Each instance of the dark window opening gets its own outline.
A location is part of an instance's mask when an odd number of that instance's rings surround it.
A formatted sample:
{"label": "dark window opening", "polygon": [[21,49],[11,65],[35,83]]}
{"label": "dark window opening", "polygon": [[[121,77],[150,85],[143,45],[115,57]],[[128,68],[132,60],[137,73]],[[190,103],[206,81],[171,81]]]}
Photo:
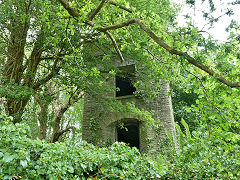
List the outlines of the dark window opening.
{"label": "dark window opening", "polygon": [[133,85],[130,78],[128,77],[124,77],[116,76],[116,89],[117,87],[116,93],[116,97],[124,96],[129,95],[133,95],[133,94],[136,90],[136,89]]}
{"label": "dark window opening", "polygon": [[124,96],[129,95],[133,95],[133,94],[136,90],[136,89],[133,84],[134,78],[135,80],[135,74],[134,76],[135,71],[135,67],[134,65],[131,65],[122,67],[118,68],[122,71],[121,75],[117,75],[116,78],[116,97]]}
{"label": "dark window opening", "polygon": [[135,147],[139,149],[140,145],[139,147],[139,128],[138,124],[128,124],[130,125],[126,125],[123,127],[118,127],[117,130],[117,141],[119,142],[123,142],[127,144],[131,147]]}

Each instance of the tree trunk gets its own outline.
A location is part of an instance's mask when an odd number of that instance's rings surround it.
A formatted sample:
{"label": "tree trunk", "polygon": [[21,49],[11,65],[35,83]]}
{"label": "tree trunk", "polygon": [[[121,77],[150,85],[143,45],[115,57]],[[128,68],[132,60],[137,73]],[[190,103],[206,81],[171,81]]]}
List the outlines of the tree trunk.
{"label": "tree trunk", "polygon": [[76,91],[62,106],[58,106],[54,117],[52,121],[54,123],[53,126],[53,131],[51,141],[53,143],[57,141],[58,141],[59,137],[66,132],[67,132],[74,128],[72,127],[66,127],[65,129],[61,130],[60,126],[61,120],[64,114],[68,109],[70,107],[76,102],[83,97],[83,92]]}
{"label": "tree trunk", "polygon": [[48,112],[48,105],[44,105],[44,107],[41,107],[40,115],[39,120],[40,126],[39,139],[46,139],[47,130],[47,126]]}
{"label": "tree trunk", "polygon": [[61,134],[60,133],[61,130],[60,127],[61,120],[64,114],[67,110],[72,104],[70,100],[66,101],[63,105],[58,108],[52,121],[53,123],[54,121],[53,128],[52,138],[51,141],[52,143],[58,141],[59,138]]}
{"label": "tree trunk", "polygon": [[[36,72],[41,59],[40,58],[43,51],[42,46],[43,46],[44,38],[43,30],[40,30],[39,34],[35,43],[33,49],[29,58],[28,58],[25,66],[23,66],[24,60],[24,49],[26,41],[27,32],[27,28],[21,27],[17,28],[13,27],[13,31],[10,37],[12,42],[8,48],[8,60],[5,66],[4,73],[10,82],[13,80],[16,85],[19,86],[33,88]],[[7,107],[6,107],[8,115],[14,116],[14,123],[19,122],[21,119],[22,111],[27,104],[30,98],[30,95],[22,99],[11,98],[7,97]],[[22,71],[26,70],[25,75]],[[24,35],[21,34],[24,30]],[[16,33],[16,29],[18,30]]]}
{"label": "tree trunk", "polygon": [[[20,19],[21,18],[11,19],[11,26],[9,29],[10,33],[9,42],[7,50],[7,61],[4,67],[4,75],[7,81],[7,83],[14,83],[18,86],[21,82],[22,77],[24,69],[23,65],[24,53],[25,43],[26,45],[27,32],[29,28],[29,25],[27,21],[23,24]],[[18,112],[22,109],[22,107],[26,105],[26,103],[21,101],[22,102],[18,102],[16,99],[6,96],[7,101],[6,106],[6,113],[11,116],[15,115]],[[17,121],[16,119],[15,122]]]}
{"label": "tree trunk", "polygon": [[38,103],[40,107],[40,111],[39,114],[38,119],[40,126],[40,131],[38,136],[40,140],[45,139],[46,139],[47,131],[47,127],[48,113],[48,109],[50,102],[49,102],[44,99],[47,95],[46,95],[42,98],[38,98],[40,97],[36,94],[34,94],[34,97],[35,99]]}

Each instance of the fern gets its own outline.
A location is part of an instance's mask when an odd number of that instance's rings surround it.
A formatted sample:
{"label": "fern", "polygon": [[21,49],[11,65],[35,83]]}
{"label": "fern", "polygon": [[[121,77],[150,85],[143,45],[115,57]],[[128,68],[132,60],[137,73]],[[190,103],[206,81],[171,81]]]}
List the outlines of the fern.
{"label": "fern", "polygon": [[175,123],[176,131],[178,139],[178,145],[179,143],[180,147],[184,145],[183,144],[185,143],[185,136],[180,127],[177,123]]}
{"label": "fern", "polygon": [[188,124],[186,122],[182,117],[181,119],[181,123],[184,127],[185,128],[185,132],[187,139],[188,140],[192,139],[191,135]]}

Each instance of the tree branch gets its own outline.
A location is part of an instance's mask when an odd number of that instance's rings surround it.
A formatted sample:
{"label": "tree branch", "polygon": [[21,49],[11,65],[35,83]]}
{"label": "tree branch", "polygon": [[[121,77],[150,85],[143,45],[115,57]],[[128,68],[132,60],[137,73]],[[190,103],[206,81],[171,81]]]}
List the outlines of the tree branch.
{"label": "tree branch", "polygon": [[146,50],[148,54],[150,54],[152,57],[153,58],[157,60],[159,62],[165,64],[170,64],[167,62],[165,62],[156,56],[148,49],[144,47],[141,47]]}
{"label": "tree branch", "polygon": [[52,142],[56,142],[63,133],[67,131],[66,129],[64,130],[60,130],[60,125],[59,125],[64,114],[68,109],[71,106],[76,102],[83,97],[84,93],[81,91],[80,91],[77,89],[63,105],[59,107],[53,118],[52,122],[54,122],[53,131],[53,135],[51,141]]}
{"label": "tree branch", "polygon": [[109,1],[107,2],[117,7],[119,7],[119,8],[124,10],[130,13],[134,13],[134,11],[119,4],[112,1]]}
{"label": "tree branch", "polygon": [[34,97],[36,101],[40,106],[41,107],[43,107],[43,103],[42,102],[37,94],[38,93],[34,93]]}
{"label": "tree branch", "polygon": [[68,108],[76,102],[83,97],[83,92],[74,92],[77,93],[78,96],[76,97],[75,98],[73,94],[57,111],[52,121],[55,122],[59,123],[59,122],[63,115],[68,109]]}
{"label": "tree branch", "polygon": [[71,126],[66,128],[65,129],[58,132],[59,136],[60,136],[66,132],[72,130],[70,129],[75,129],[73,128],[75,127]]}
{"label": "tree branch", "polygon": [[[111,33],[107,31],[103,31],[111,40],[115,49],[117,52],[121,60],[122,63],[124,60],[123,56],[119,48],[115,39]],[[106,1],[107,0],[102,0],[98,6],[90,15],[88,19],[88,21],[92,21],[93,19],[96,15],[101,9]],[[91,26],[95,26],[95,24],[93,23],[91,23]]]}
{"label": "tree branch", "polygon": [[[173,55],[176,55],[184,57],[189,63],[195,66],[209,74],[217,79],[221,82],[232,88],[236,87],[240,87],[240,82],[232,82],[228,80],[208,67],[202,64],[197,61],[192,57],[185,52],[179,51],[175,49],[172,48],[163,41],[149,28],[139,19],[137,18],[132,18],[125,21],[115,24],[103,27],[99,27],[96,29],[102,32],[106,32],[108,30],[113,30],[128,26],[134,23],[137,23],[142,30],[146,33],[159,45]],[[71,15],[74,17],[80,16],[79,14],[75,13],[75,9],[70,7],[68,1],[66,0],[59,0],[63,5],[65,8],[69,13]],[[93,22],[88,20],[85,23],[93,27],[96,25]],[[62,3],[65,2],[64,4]]]}
{"label": "tree branch", "polygon": [[236,87],[240,87],[240,82],[232,82],[226,79],[222,76],[214,71],[208,67],[202,64],[197,61],[192,57],[185,52],[182,52],[172,48],[169,46],[163,41],[154,33],[144,24],[143,25],[142,21],[136,18],[132,18],[122,22],[108,26],[103,27],[99,27],[98,30],[102,31],[118,29],[129,25],[135,23],[137,23],[141,29],[147,33],[153,40],[163,48],[169,52],[170,54],[175,55],[181,56],[183,57],[191,64],[206,72],[210,75],[213,76],[221,82],[232,88]]}
{"label": "tree branch", "polygon": [[41,27],[41,30],[39,32],[33,47],[33,49],[30,56],[27,61],[25,66],[26,68],[26,72],[21,85],[31,87],[33,84],[37,70],[37,68],[41,60],[40,58],[44,50],[43,49],[43,45],[45,38],[44,39],[44,34],[43,27]]}
{"label": "tree branch", "polygon": [[[59,0],[59,1],[69,13],[71,16],[75,17],[79,17],[80,15],[76,9],[71,7],[70,6],[67,0]],[[92,22],[92,20],[101,9],[106,1],[107,0],[102,0],[98,6],[90,15],[88,19],[89,20],[85,22],[85,23],[93,27],[96,25]],[[124,59],[120,50],[118,47],[118,46],[115,39],[114,38],[109,32],[105,31],[100,31],[103,32],[111,39],[111,40],[115,49],[117,52],[122,62],[124,61]]]}
{"label": "tree branch", "polygon": [[24,1],[26,9],[26,14],[29,12],[32,1],[33,0],[30,0],[28,4],[25,2]]}
{"label": "tree branch", "polygon": [[70,131],[71,129],[75,129],[75,127],[71,126],[69,127],[68,127],[63,130],[61,130],[54,134],[54,137],[51,141],[51,143],[57,142],[58,141],[60,136],[64,134],[66,132]]}
{"label": "tree branch", "polygon": [[70,7],[68,0],[58,0],[68,12],[71,16],[75,17],[79,17],[80,16],[79,12],[75,9],[76,8]]}
{"label": "tree branch", "polygon": [[124,62],[124,59],[122,54],[118,46],[116,41],[111,33],[107,31],[103,32],[110,38],[112,42],[114,47],[118,54],[121,60],[121,62]]}
{"label": "tree branch", "polygon": [[33,89],[35,90],[37,89],[43,84],[47,82],[52,78],[53,78],[54,74],[58,73],[58,72],[60,69],[60,67],[56,67],[57,64],[59,60],[59,58],[57,58],[54,62],[53,69],[46,77],[40,80],[33,85]]}
{"label": "tree branch", "polygon": [[94,20],[93,19],[96,15],[101,9],[106,1],[107,0],[101,0],[100,4],[99,4],[95,10],[91,13],[88,19],[90,21]]}

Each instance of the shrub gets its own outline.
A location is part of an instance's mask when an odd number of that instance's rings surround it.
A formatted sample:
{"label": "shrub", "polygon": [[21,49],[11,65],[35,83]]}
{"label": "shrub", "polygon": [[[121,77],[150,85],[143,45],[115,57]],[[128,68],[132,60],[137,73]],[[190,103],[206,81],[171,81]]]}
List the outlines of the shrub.
{"label": "shrub", "polygon": [[153,161],[146,157],[142,157],[138,150],[135,148],[131,148],[122,143],[114,143],[110,148],[99,148],[82,141],[76,143],[73,141],[67,141],[63,143],[55,143],[49,144],[44,141],[30,139],[30,132],[29,127],[25,124],[12,124],[8,118],[2,116],[0,131],[0,179],[83,179],[87,178],[98,179],[154,179],[161,176],[161,172],[155,168],[155,165]]}
{"label": "shrub", "polygon": [[[187,123],[182,119],[182,124],[185,128],[185,133],[183,133],[178,125],[176,125],[179,139],[178,138],[179,146],[176,152],[172,152],[166,151],[164,152],[170,157],[164,162],[168,164],[168,168],[166,173],[162,178],[179,179],[238,179],[240,176],[240,156],[239,135],[229,132],[227,133],[221,130],[221,128],[215,127],[212,128],[210,133],[203,127],[195,131],[191,134],[188,127]],[[159,158],[162,159],[162,156]]]}
{"label": "shrub", "polygon": [[177,126],[179,141],[179,148],[175,151],[171,146],[164,146],[160,153],[154,158],[142,156],[136,148],[131,148],[122,143],[115,143],[111,146],[107,148],[100,148],[79,140],[68,140],[65,142],[48,144],[44,141],[30,139],[30,128],[25,124],[15,124],[11,123],[11,118],[0,114],[0,179],[89,179],[146,179],[237,179],[240,175],[240,158],[239,135],[237,134],[222,132],[217,126],[211,131],[211,135],[204,129],[190,133],[187,123],[182,119],[182,123],[185,128],[185,133],[182,132],[179,126]]}

